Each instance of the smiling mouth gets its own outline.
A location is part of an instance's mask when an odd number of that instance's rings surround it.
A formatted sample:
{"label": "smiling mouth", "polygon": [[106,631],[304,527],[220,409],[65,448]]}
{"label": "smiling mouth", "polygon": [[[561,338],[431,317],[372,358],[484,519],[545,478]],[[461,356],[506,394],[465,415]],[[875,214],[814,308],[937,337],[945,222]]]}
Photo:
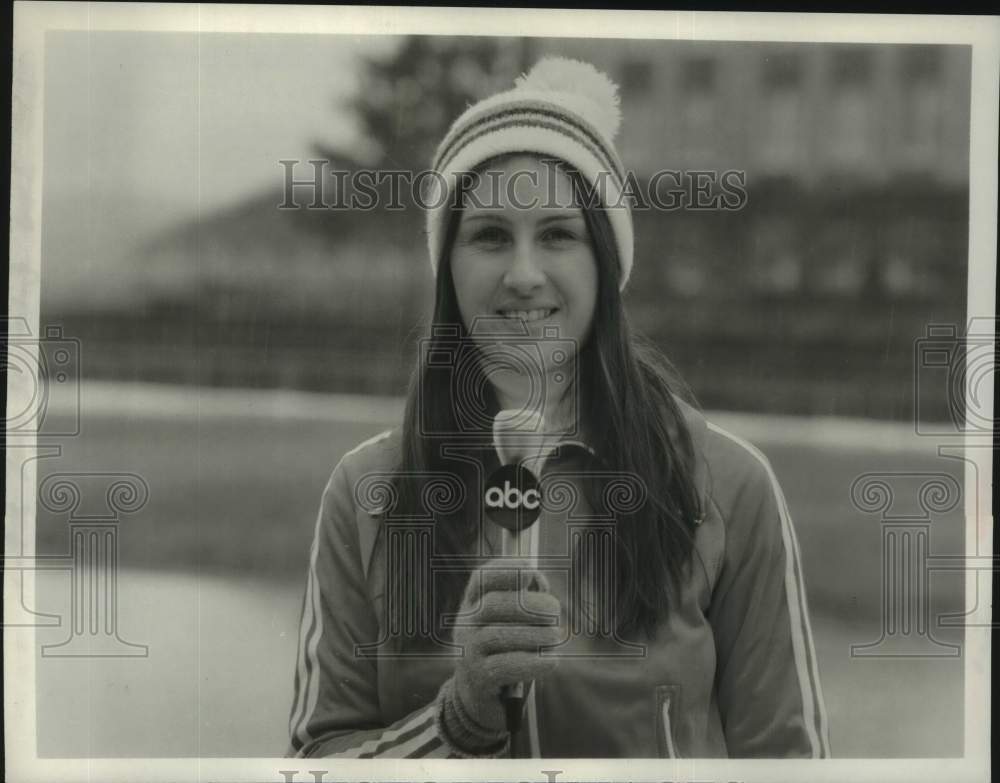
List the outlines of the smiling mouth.
{"label": "smiling mouth", "polygon": [[543,320],[558,312],[558,308],[547,308],[543,309],[521,310],[498,310],[497,314],[509,319],[521,320],[528,323]]}

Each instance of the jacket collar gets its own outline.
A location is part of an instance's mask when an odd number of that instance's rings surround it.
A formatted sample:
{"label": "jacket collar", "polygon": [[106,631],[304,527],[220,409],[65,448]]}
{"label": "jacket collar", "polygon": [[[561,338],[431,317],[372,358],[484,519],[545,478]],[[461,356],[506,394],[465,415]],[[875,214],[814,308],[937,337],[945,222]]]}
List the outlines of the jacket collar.
{"label": "jacket collar", "polygon": [[[708,501],[709,479],[705,457],[705,449],[708,429],[706,420],[701,412],[675,394],[674,400],[683,418],[691,436],[694,457],[694,477],[695,487],[701,503],[704,509]],[[583,431],[575,435],[555,440],[540,451],[545,454],[545,459],[526,459],[525,463],[530,469],[542,466],[534,472],[539,473],[553,460],[561,460],[575,453],[584,452],[599,462],[603,460],[600,451],[593,443],[593,438]],[[536,444],[534,451],[537,455],[539,450]]]}

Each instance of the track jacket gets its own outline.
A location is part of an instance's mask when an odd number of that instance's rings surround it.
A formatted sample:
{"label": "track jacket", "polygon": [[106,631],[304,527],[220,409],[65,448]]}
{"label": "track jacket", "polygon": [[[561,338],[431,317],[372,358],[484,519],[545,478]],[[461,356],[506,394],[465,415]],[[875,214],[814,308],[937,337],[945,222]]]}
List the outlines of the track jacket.
{"label": "track jacket", "polygon": [[[577,634],[566,646],[553,673],[529,688],[525,724],[517,739],[521,756],[568,758],[731,757],[829,757],[828,729],[809,621],[798,546],[783,494],[768,460],[750,444],[706,421],[699,412],[681,402],[697,454],[695,476],[705,515],[695,530],[695,566],[654,639],[641,646],[589,634],[587,623],[576,620]],[[390,472],[399,446],[399,431],[388,431],[357,446],[339,461],[324,492],[311,549],[300,629],[288,755],[369,758],[464,757],[449,742],[436,720],[435,695],[454,668],[455,657],[399,658],[366,654],[386,648],[386,559],[398,565],[401,547],[387,541],[363,496],[367,480]],[[575,540],[600,547],[601,538],[572,523],[594,513],[590,508],[544,511],[536,525],[541,531],[540,552],[554,555],[543,570],[566,612],[569,575],[558,557]],[[541,481],[569,479],[582,463],[572,457],[547,462]],[[487,521],[482,530],[487,538],[496,527]]]}

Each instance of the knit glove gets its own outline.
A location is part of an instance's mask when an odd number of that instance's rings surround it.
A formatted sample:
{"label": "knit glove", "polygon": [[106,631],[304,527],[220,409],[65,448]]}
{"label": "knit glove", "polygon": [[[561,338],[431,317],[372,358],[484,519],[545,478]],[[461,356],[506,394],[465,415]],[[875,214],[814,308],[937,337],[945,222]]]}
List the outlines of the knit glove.
{"label": "knit glove", "polygon": [[501,686],[539,679],[552,669],[558,659],[539,655],[540,648],[557,644],[563,639],[559,625],[560,603],[550,592],[544,576],[523,560],[508,558],[493,559],[480,571],[481,579],[474,573],[466,589],[453,637],[464,653],[453,674],[442,686],[438,695],[438,718],[445,737],[460,754],[471,756],[496,755],[506,747],[507,738],[505,715],[500,695]]}

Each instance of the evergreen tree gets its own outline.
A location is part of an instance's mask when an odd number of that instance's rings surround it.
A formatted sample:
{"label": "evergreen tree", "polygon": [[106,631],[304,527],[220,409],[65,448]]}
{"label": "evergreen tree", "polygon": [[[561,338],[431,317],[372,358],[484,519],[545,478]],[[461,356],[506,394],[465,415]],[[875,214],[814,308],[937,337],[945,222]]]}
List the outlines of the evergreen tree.
{"label": "evergreen tree", "polygon": [[[358,93],[348,107],[357,114],[365,139],[373,146],[374,158],[365,163],[376,168],[419,171],[429,166],[436,146],[452,121],[470,104],[492,93],[512,85],[514,77],[526,69],[529,52],[527,40],[510,38],[409,36],[390,58],[369,58],[364,66]],[[317,144],[318,155],[349,166],[353,156]]]}

